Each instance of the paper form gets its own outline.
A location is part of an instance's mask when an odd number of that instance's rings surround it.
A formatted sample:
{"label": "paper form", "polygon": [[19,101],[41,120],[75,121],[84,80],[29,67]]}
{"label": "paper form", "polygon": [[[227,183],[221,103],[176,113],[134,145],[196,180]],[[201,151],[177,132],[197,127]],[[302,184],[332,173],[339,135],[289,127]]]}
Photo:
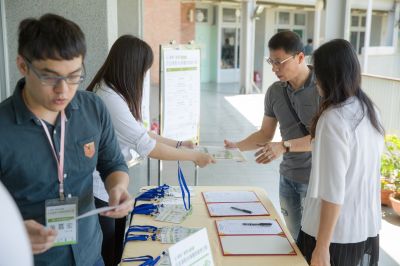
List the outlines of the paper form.
{"label": "paper form", "polygon": [[239,202],[241,203],[207,203],[207,207],[211,216],[247,216],[266,215],[270,215],[266,209],[261,202],[243,202],[245,203]]}

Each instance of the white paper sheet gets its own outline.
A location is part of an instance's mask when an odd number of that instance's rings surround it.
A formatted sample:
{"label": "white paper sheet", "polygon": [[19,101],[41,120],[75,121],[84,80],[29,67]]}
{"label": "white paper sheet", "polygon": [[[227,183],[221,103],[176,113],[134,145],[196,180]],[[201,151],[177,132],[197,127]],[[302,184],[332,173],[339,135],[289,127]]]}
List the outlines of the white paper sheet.
{"label": "white paper sheet", "polygon": [[228,149],[222,146],[201,146],[196,148],[198,149],[198,150],[209,154],[216,160],[231,160],[239,162],[243,162],[247,161],[243,153],[237,148],[232,148]]}
{"label": "white paper sheet", "polygon": [[200,113],[200,49],[163,49],[163,63],[164,63],[162,84],[163,86],[163,128],[162,133],[164,137],[184,140],[196,138],[198,137]]}
{"label": "white paper sheet", "polygon": [[209,191],[207,192],[203,192],[204,200],[205,198],[206,203],[215,202],[220,202],[218,203],[227,202],[258,202],[259,200],[254,192],[250,191]]}
{"label": "white paper sheet", "polygon": [[[211,203],[207,204],[207,207],[211,216],[248,216],[265,215],[269,215],[268,211],[266,209],[262,204],[261,202],[246,202],[242,203]],[[245,212],[247,211],[251,211],[251,213]],[[235,208],[237,209],[232,209]]]}
{"label": "white paper sheet", "polygon": [[179,223],[183,222],[183,221],[191,211],[192,210],[186,211],[183,205],[165,205],[164,207],[160,208],[159,207],[159,212],[155,218],[156,221],[161,221],[166,222],[179,224]]}
{"label": "white paper sheet", "polygon": [[[182,198],[182,194],[181,189],[179,186],[170,186],[170,188],[168,190],[168,195],[177,198]],[[190,196],[191,198],[195,196],[196,194],[193,188],[193,186],[188,186],[189,192],[190,192]],[[187,196],[187,195],[188,194],[184,195]]]}
{"label": "white paper sheet", "polygon": [[212,254],[206,228],[204,228],[199,231],[193,234],[172,246],[168,250],[170,261],[172,266],[181,266],[185,265],[198,266],[203,266],[205,265],[210,266],[214,266]]}
{"label": "white paper sheet", "polygon": [[76,221],[77,220],[94,215],[99,214],[99,213],[109,211],[115,209],[119,207],[119,205],[117,206],[109,206],[103,207],[89,211],[83,214],[76,217]]}
{"label": "white paper sheet", "polygon": [[254,235],[250,236],[220,236],[221,243],[223,250],[224,255],[296,255],[295,251],[291,245],[286,237],[278,235]]}
{"label": "white paper sheet", "polygon": [[[276,220],[272,219],[244,219],[242,220],[222,220],[216,221],[218,231],[220,235],[256,235],[277,234],[282,234],[283,232]],[[262,223],[269,223],[273,224],[269,226],[263,225],[257,225]],[[242,225],[244,224],[253,224],[251,225]]]}

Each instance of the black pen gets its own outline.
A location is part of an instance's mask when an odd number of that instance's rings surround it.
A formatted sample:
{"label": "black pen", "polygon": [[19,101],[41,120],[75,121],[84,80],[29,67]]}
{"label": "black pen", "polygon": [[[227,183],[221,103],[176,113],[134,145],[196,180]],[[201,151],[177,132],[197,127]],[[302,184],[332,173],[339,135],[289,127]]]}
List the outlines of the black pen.
{"label": "black pen", "polygon": [[242,223],[242,225],[247,226],[270,226],[273,224],[271,223]]}
{"label": "black pen", "polygon": [[248,210],[235,207],[231,206],[231,210],[232,209],[243,212],[245,213],[252,214],[252,211]]}

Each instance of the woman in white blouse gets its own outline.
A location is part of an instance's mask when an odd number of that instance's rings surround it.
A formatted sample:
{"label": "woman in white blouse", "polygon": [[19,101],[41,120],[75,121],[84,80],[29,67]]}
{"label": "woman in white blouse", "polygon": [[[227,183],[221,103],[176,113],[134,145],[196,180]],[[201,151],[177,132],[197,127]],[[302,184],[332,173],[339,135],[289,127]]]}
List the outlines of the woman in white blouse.
{"label": "woman in white blouse", "polygon": [[[171,160],[192,161],[201,167],[215,162],[211,155],[187,149],[176,149],[182,146],[193,148],[194,144],[190,141],[178,141],[165,138],[148,131],[142,124],[141,106],[143,91],[143,83],[145,75],[153,63],[153,53],[151,47],[145,42],[131,35],[123,35],[113,45],[106,60],[87,89],[96,93],[104,102],[110,114],[117,137],[123,154],[127,163],[139,157],[149,157],[162,160]],[[118,265],[122,252],[122,238],[126,220],[113,220],[106,217],[100,216],[100,222],[103,233],[102,255],[106,265]],[[108,196],[103,183],[97,171],[94,172],[94,191],[96,207],[108,206]]]}
{"label": "woman in white blouse", "polygon": [[314,120],[311,132],[312,139],[312,167],[309,186],[305,200],[302,227],[297,240],[300,249],[309,263],[314,266],[327,265],[343,266],[362,265],[378,265],[379,253],[379,235],[381,215],[380,194],[380,158],[383,147],[384,130],[380,122],[379,115],[373,103],[361,88],[361,78],[360,65],[356,53],[349,42],[341,39],[337,39],[326,43],[318,48],[313,55],[314,66],[318,89],[322,99],[319,112]]}

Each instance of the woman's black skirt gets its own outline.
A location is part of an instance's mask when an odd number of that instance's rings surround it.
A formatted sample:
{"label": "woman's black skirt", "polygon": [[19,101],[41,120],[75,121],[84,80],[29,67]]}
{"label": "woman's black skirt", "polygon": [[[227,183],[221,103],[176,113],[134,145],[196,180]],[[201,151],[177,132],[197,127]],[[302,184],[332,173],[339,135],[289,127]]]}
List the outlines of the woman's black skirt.
{"label": "woman's black skirt", "polygon": [[[370,237],[366,240],[362,242],[346,244],[332,243],[330,245],[330,262],[332,266],[378,266],[379,254],[379,234],[375,237]],[[316,245],[316,239],[300,230],[297,240],[297,244],[300,250],[307,261],[310,265],[312,254]]]}

